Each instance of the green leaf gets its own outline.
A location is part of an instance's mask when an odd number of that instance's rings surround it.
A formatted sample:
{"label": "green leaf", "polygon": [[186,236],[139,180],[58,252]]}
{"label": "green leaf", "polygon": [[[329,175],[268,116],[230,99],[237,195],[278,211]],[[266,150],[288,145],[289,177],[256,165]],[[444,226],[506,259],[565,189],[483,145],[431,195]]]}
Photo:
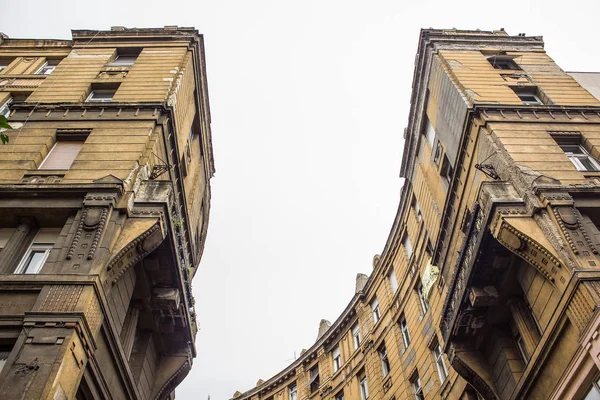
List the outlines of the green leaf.
{"label": "green leaf", "polygon": [[0,133],[0,140],[2,143],[3,144],[7,144],[9,142],[9,138],[6,134],[2,133]]}
{"label": "green leaf", "polygon": [[8,122],[6,117],[2,115],[0,115],[0,128],[7,129],[13,129]]}

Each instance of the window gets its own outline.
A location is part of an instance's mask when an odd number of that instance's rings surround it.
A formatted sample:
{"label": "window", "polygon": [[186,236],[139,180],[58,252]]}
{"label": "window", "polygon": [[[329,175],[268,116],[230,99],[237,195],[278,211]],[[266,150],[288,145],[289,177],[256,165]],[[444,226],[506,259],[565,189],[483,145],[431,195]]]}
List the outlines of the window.
{"label": "window", "polygon": [[335,400],[344,400],[344,393],[342,389],[340,392],[335,395]]}
{"label": "window", "polygon": [[295,383],[288,388],[288,400],[297,400],[297,387]]}
{"label": "window", "polygon": [[314,367],[309,370],[309,383],[310,391],[311,393],[317,391],[320,385],[319,370],[318,365],[315,365]]}
{"label": "window", "polygon": [[60,229],[40,229],[38,232],[31,245],[27,250],[21,261],[15,270],[14,274],[35,274],[39,273],[51,250],[59,233]]}
{"label": "window", "polygon": [[0,252],[2,251],[8,242],[15,231],[15,229],[13,228],[0,228]]}
{"label": "window", "polygon": [[470,209],[466,208],[460,228],[461,232],[464,232],[462,233],[466,234],[472,217],[472,213],[471,213]]}
{"label": "window", "polygon": [[0,72],[1,72],[8,67],[9,63],[7,62],[1,62],[0,60]]}
{"label": "window", "polygon": [[385,346],[385,344],[383,344],[379,347],[378,352],[381,361],[382,367],[383,376],[384,378],[390,373],[391,369],[387,353]]}
{"label": "window", "polygon": [[337,345],[333,348],[332,352],[333,364],[333,368],[334,372],[336,372],[340,369],[341,365],[341,358],[339,345]]}
{"label": "window", "polygon": [[415,375],[411,380],[411,384],[413,391],[415,400],[423,400],[425,399],[421,385],[420,379],[418,375],[416,373]]}
{"label": "window", "polygon": [[367,400],[369,395],[368,388],[368,386],[366,376],[363,376],[360,380],[360,384],[359,382],[360,388],[361,400]]}
{"label": "window", "polygon": [[404,237],[402,242],[406,252],[407,258],[410,260],[412,256],[413,252],[412,244],[408,235],[408,233],[405,233]]}
{"label": "window", "polygon": [[571,142],[571,143],[566,142],[562,143],[558,142],[561,148],[578,171],[600,171],[600,165],[585,149],[581,144]]}
{"label": "window", "polygon": [[520,98],[524,105],[543,105],[544,103],[540,98],[538,93],[537,88],[513,88],[516,95]]}
{"label": "window", "polygon": [[42,67],[38,69],[35,74],[40,75],[48,75],[52,73],[60,61],[61,60],[47,60]]}
{"label": "window", "polygon": [[600,400],[600,377],[593,382],[591,387],[588,391],[583,399],[584,400]]}
{"label": "window", "polygon": [[421,223],[422,217],[421,211],[415,196],[413,194],[413,199],[411,204],[416,217],[419,223],[420,221]]}
{"label": "window", "polygon": [[433,160],[436,165],[439,165],[441,158],[443,154],[443,147],[441,143],[442,142],[438,140],[435,147],[434,157]]}
{"label": "window", "polygon": [[425,297],[424,298],[422,281],[420,279],[415,289],[419,302],[422,314],[423,315],[428,311],[428,307],[429,307],[427,299]]}
{"label": "window", "polygon": [[352,333],[354,346],[354,350],[356,350],[359,348],[360,344],[360,329],[358,323],[355,323],[352,328]]}
{"label": "window", "polygon": [[406,319],[404,315],[403,314],[400,320],[399,323],[404,346],[405,351],[406,350],[411,342],[410,334],[409,331]]}
{"label": "window", "polygon": [[90,93],[86,100],[86,102],[111,102],[116,92],[116,89],[93,89]]}
{"label": "window", "polygon": [[495,69],[508,70],[520,70],[520,69],[511,57],[507,57],[496,56],[488,58],[488,60],[492,65]]}
{"label": "window", "polygon": [[380,318],[380,312],[378,300],[376,297],[371,301],[371,306],[374,324],[378,322]]}
{"label": "window", "polygon": [[84,143],[84,140],[57,140],[56,142],[44,160],[43,160],[38,169],[43,170],[68,170],[79,153]]}
{"label": "window", "polygon": [[398,288],[398,284],[395,272],[393,267],[388,275],[388,280],[389,280],[393,295],[394,294],[396,293]]}
{"label": "window", "polygon": [[517,333],[515,336],[515,341],[516,345],[524,363],[527,364],[529,359],[529,357],[525,344],[524,340],[520,334],[521,333]]}
{"label": "window", "polygon": [[447,158],[446,154],[444,154],[443,159],[442,166],[440,170],[440,175],[446,180],[448,184],[452,181],[453,169],[448,158]]}
{"label": "window", "polygon": [[11,112],[10,107],[11,102],[12,104],[12,99],[8,99],[0,108],[0,115],[2,115],[7,118],[9,117]]}
{"label": "window", "polygon": [[436,342],[432,350],[433,357],[440,380],[440,384],[444,382],[448,376],[448,372],[447,368],[445,364],[443,353],[439,342]]}
{"label": "window", "polygon": [[429,118],[426,117],[425,131],[424,133],[427,140],[431,148],[433,149],[435,136],[435,132],[434,128],[429,119]]}
{"label": "window", "polygon": [[105,66],[112,66],[116,67],[121,66],[133,66],[141,51],[141,48],[127,48],[125,49],[118,49],[116,57],[110,62]]}
{"label": "window", "polygon": [[9,346],[5,345],[4,346],[0,346],[0,373],[4,367],[9,356],[13,346]]}

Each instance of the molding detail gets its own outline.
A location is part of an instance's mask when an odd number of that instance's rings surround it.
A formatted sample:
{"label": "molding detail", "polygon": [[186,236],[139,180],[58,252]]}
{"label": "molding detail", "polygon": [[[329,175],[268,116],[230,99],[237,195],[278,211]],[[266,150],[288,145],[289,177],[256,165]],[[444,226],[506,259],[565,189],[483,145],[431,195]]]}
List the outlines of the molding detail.
{"label": "molding detail", "polygon": [[158,392],[154,398],[156,400],[164,400],[168,399],[170,394],[174,391],[177,385],[186,377],[189,372],[191,368],[189,361],[185,361],[181,367],[165,382]]}
{"label": "molding detail", "polygon": [[[509,250],[529,263],[537,269],[545,278],[556,286],[559,286],[555,279],[558,275],[559,270],[565,269],[561,262],[547,249],[539,243],[524,233],[520,231],[511,225],[506,220],[502,219],[498,228],[493,234],[498,241]],[[561,275],[559,279],[562,287],[566,284],[566,279]]]}
{"label": "molding detail", "polygon": [[153,225],[139,236],[134,239],[116,254],[108,264],[106,268],[110,273],[112,280],[112,284],[115,284],[124,273],[129,268],[141,260],[160,245],[164,239],[158,223]]}

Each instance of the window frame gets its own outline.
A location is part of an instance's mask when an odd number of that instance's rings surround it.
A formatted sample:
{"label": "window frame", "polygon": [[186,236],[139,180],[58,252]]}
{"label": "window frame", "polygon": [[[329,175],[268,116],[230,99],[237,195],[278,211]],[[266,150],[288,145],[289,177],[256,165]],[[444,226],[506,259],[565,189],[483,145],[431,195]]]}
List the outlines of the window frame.
{"label": "window frame", "polygon": [[361,400],[368,400],[369,396],[368,382],[367,379],[366,374],[359,379],[359,386],[360,390]]}
{"label": "window frame", "polygon": [[[48,243],[44,242],[36,243],[35,238],[22,257],[18,265],[13,274],[32,274],[30,275],[38,274],[47,260],[49,255],[51,251],[54,246],[54,243]],[[34,252],[42,253],[42,257],[38,262],[34,272],[28,272],[29,266],[32,260]]]}
{"label": "window frame", "polygon": [[427,142],[430,146],[433,151],[434,148],[435,139],[436,135],[435,128],[428,117],[426,115],[425,117],[425,127],[423,133]]}
{"label": "window frame", "polygon": [[[514,60],[514,58],[509,56],[493,56],[487,58],[488,62],[492,65],[494,69],[500,70],[511,71],[518,71],[522,70]],[[502,68],[501,65],[507,66],[509,68]],[[500,66],[500,68],[497,67]]]}
{"label": "window frame", "polygon": [[[109,63],[105,64],[105,66],[110,67],[130,67],[134,65],[139,55],[125,54],[117,54],[115,58],[111,61]],[[118,61],[120,60],[124,60],[127,59],[131,59],[129,63],[129,61]]]}
{"label": "window frame", "polygon": [[35,75],[42,75],[47,76],[51,74],[56,68],[60,62],[60,60],[46,60],[42,66],[35,72]]}
{"label": "window frame", "polygon": [[423,317],[429,310],[429,304],[423,293],[423,286],[422,279],[420,278],[417,283],[415,287],[415,290],[419,301],[420,309]]}
{"label": "window frame", "polygon": [[405,352],[407,350],[411,342],[411,338],[409,328],[407,323],[406,316],[403,314],[400,319],[399,322],[400,329],[403,343]]}
{"label": "window frame", "polygon": [[341,353],[339,344],[337,344],[332,350],[333,370],[334,373],[338,371],[341,367],[342,363],[341,362]]}
{"label": "window frame", "polygon": [[420,378],[418,374],[415,374],[410,381],[414,396],[415,400],[425,400],[421,383]]}
{"label": "window frame", "polygon": [[[66,171],[70,169],[80,152],[82,148],[85,143],[85,140],[65,140],[65,138],[57,138],[54,144],[50,150],[44,158],[36,170],[62,170]],[[81,142],[81,146],[79,150],[67,168],[62,168],[58,169],[54,168],[44,168],[44,166],[51,157],[54,152],[61,142]]]}
{"label": "window frame", "polygon": [[436,340],[435,344],[431,349],[438,374],[438,376],[440,379],[440,384],[444,383],[448,377],[448,369],[445,364],[444,355],[443,350],[442,352],[441,345]]}
{"label": "window frame", "polygon": [[377,296],[376,295],[370,303],[371,309],[371,313],[373,317],[374,325],[378,323],[381,318],[381,314],[380,310],[379,303]]}
{"label": "window frame", "polygon": [[378,354],[380,358],[382,368],[383,378],[385,378],[390,374],[391,370],[391,366],[385,345],[386,344],[382,344],[378,349]]}
{"label": "window frame", "polygon": [[407,231],[405,231],[404,236],[402,239],[402,244],[403,246],[408,260],[411,260],[413,253],[414,255],[414,250],[409,235]]}
{"label": "window frame", "polygon": [[392,292],[394,296],[397,292],[399,288],[399,286],[395,271],[393,266],[387,276]]}
{"label": "window frame", "polygon": [[415,195],[413,194],[411,205],[416,216],[418,222],[420,223],[422,220],[422,214]]}
{"label": "window frame", "polygon": [[11,97],[5,101],[0,108],[0,115],[6,116],[5,117],[5,118],[9,118],[11,113],[10,105],[14,102],[13,101],[12,97]]}
{"label": "window frame", "polygon": [[294,383],[288,387],[288,400],[297,400],[297,385]]}
{"label": "window frame", "polygon": [[[361,342],[360,333],[360,327],[357,321],[352,327],[351,329],[351,333],[353,337],[354,349],[354,351],[358,350],[360,346],[360,340]],[[355,330],[356,327],[356,332]]]}
{"label": "window frame", "polygon": [[[600,172],[600,164],[587,150],[581,143],[580,141],[574,141],[570,143],[566,141],[562,143],[558,142],[558,144],[561,148],[561,149],[578,171],[583,172]],[[568,146],[577,147],[580,151],[580,153],[577,153],[564,149]],[[585,159],[591,164],[594,169],[588,169],[581,161],[581,159]]]}
{"label": "window frame", "polygon": [[[308,385],[310,390],[310,394],[315,392],[319,389],[320,385],[320,375],[319,366],[320,365],[316,364],[311,368],[309,370],[309,383]],[[313,371],[316,371],[316,373],[313,377]],[[314,385],[317,385],[313,388],[313,387]]]}
{"label": "window frame", "polygon": [[[92,89],[89,94],[85,101],[87,103],[105,103],[112,102],[113,97],[116,93],[117,89],[113,89]],[[94,98],[95,94],[99,94],[100,93],[112,93],[110,97],[110,99],[106,98]]]}

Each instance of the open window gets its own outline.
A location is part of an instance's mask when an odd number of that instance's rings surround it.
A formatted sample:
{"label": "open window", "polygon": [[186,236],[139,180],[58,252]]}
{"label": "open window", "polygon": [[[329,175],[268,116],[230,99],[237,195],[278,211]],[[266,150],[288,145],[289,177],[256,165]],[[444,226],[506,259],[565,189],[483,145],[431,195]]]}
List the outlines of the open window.
{"label": "open window", "polygon": [[492,66],[496,69],[505,70],[520,70],[519,66],[514,61],[513,57],[500,55],[498,56],[493,56],[488,58],[488,60]]}
{"label": "open window", "polygon": [[117,50],[115,58],[110,62],[106,64],[106,66],[115,67],[132,66],[135,62],[141,52],[142,48],[121,48]]}
{"label": "open window", "polygon": [[119,86],[120,85],[112,83],[110,84],[93,84],[90,92],[85,102],[111,102]]}
{"label": "open window", "polygon": [[317,391],[320,386],[319,368],[318,364],[317,364],[309,370],[309,383],[310,393]]}
{"label": "open window", "polygon": [[58,64],[59,64],[60,60],[48,60],[36,71],[35,75],[50,75],[55,69]]}
{"label": "open window", "polygon": [[387,353],[386,347],[384,342],[378,349],[378,352],[382,367],[382,371],[383,375],[384,378],[388,376],[391,370],[391,367]]}

